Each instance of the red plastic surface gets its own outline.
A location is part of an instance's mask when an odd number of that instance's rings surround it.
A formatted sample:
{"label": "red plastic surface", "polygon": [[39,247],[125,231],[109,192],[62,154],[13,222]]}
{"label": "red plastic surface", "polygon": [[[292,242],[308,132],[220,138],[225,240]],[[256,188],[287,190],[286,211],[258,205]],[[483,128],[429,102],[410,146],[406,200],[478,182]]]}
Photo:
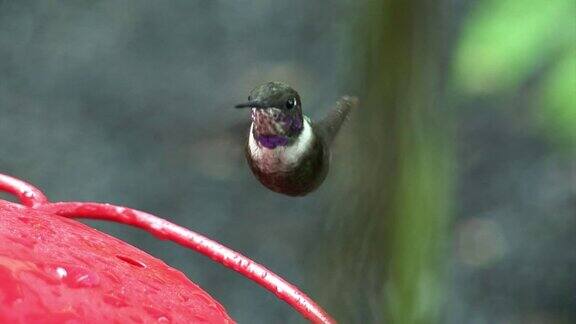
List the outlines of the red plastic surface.
{"label": "red plastic surface", "polygon": [[234,323],[222,307],[212,298],[178,271],[171,268],[159,260],[117,239],[93,229],[79,222],[0,200],[0,323],[65,323],[69,321],[77,323],[128,323],[132,322],[187,323]]}
{"label": "red plastic surface", "polygon": [[22,181],[0,174],[0,189],[16,195],[25,206],[11,203],[0,200],[0,319],[0,323],[17,319],[33,322],[41,318],[43,323],[47,323],[46,314],[56,322],[64,322],[68,319],[88,319],[90,323],[100,320],[119,323],[145,321],[196,323],[222,323],[233,322],[218,303],[177,271],[170,268],[160,261],[121,241],[76,222],[56,216],[102,219],[127,224],[141,228],[162,239],[166,239],[195,250],[236,271],[271,291],[292,306],[306,318],[316,323],[335,323],[333,319],[307,296],[272,272],[242,255],[205,237],[152,215],[128,208],[105,204],[70,202],[50,203],[39,190]]}

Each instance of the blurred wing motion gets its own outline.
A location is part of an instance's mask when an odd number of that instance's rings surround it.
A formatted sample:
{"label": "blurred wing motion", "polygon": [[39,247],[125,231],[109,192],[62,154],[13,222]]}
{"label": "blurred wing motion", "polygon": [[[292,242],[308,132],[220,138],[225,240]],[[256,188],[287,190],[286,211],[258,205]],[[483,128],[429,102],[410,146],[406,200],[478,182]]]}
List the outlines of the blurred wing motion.
{"label": "blurred wing motion", "polygon": [[356,109],[359,101],[357,97],[345,96],[340,99],[336,102],[336,107],[329,112],[327,116],[316,124],[317,129],[321,136],[324,140],[327,145],[331,145],[331,144],[338,133],[342,125],[347,118],[349,114],[352,109]]}

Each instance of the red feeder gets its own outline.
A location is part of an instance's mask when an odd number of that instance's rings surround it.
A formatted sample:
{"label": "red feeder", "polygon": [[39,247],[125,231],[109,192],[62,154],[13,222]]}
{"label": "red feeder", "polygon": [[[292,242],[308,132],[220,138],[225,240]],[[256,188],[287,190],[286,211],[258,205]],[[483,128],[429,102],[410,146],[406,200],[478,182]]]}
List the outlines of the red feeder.
{"label": "red feeder", "polygon": [[234,323],[220,304],[180,272],[169,267],[161,261],[122,241],[68,218],[88,218],[114,221],[142,228],[156,236],[195,250],[236,271],[274,293],[311,321],[317,323],[335,323],[322,309],[295,287],[257,263],[205,237],[152,215],[128,208],[96,203],[64,202],[52,203],[36,188],[22,181],[0,174],[0,191],[5,191],[17,196],[21,204],[0,200],[0,323],[74,323],[78,322],[137,323],[157,322],[164,323]]}

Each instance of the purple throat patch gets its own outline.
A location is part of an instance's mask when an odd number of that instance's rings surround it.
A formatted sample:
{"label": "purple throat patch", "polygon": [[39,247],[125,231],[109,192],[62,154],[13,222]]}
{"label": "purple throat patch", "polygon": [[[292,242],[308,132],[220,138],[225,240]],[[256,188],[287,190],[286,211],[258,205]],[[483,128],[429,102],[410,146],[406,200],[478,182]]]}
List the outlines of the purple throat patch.
{"label": "purple throat patch", "polygon": [[260,135],[256,137],[259,144],[269,149],[273,149],[277,147],[278,146],[286,146],[290,140],[286,137],[277,135]]}

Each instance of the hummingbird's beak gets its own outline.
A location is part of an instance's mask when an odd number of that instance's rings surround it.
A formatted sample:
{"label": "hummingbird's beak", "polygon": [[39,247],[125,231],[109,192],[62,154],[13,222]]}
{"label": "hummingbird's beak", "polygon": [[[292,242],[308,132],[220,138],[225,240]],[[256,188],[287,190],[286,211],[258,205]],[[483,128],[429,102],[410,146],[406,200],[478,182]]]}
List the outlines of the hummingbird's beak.
{"label": "hummingbird's beak", "polygon": [[258,109],[268,108],[266,107],[268,106],[261,102],[251,101],[252,102],[248,102],[235,105],[235,108],[260,108]]}

